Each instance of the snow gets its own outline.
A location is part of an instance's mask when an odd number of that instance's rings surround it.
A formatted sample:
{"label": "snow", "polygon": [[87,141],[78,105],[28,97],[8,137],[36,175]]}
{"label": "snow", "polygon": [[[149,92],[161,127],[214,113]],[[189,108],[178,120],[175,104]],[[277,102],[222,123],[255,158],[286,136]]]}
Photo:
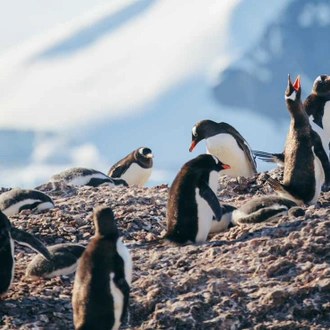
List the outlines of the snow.
{"label": "snow", "polygon": [[[76,0],[62,11],[65,2],[58,3],[47,20],[48,9],[38,0],[34,0],[34,24],[29,33],[32,38],[23,40],[24,35],[18,36],[12,31],[17,44],[0,52],[0,105],[2,112],[0,119],[0,128],[25,129],[40,132],[40,137],[36,139],[33,152],[26,165],[14,168],[1,168],[6,177],[0,183],[9,186],[18,183],[23,187],[41,182],[54,173],[71,166],[93,167],[104,172],[117,160],[140,145],[151,145],[156,153],[155,168],[150,181],[155,184],[164,180],[169,182],[184,162],[197,155],[188,153],[191,128],[198,120],[208,118],[228,122],[238,129],[249,142],[253,149],[257,149],[260,142],[259,134],[271,134],[274,144],[283,142],[274,137],[279,135],[278,130],[265,118],[259,118],[250,111],[220,109],[211,96],[210,87],[215,69],[224,69],[257,41],[266,27],[284,7],[289,0],[280,0],[266,4],[261,0],[234,0],[230,1],[206,0],[194,1],[182,0],[179,7],[176,0],[157,1],[149,0],[119,0],[108,3],[97,1],[94,8],[85,0],[78,6]],[[133,129],[140,117],[151,123],[140,130]],[[268,54],[260,50],[257,57],[261,61],[267,61]],[[22,28],[28,25],[28,15],[19,14],[22,20]],[[275,49],[279,50],[280,40],[275,36],[273,42]],[[263,72],[263,79],[270,79],[269,72]],[[120,141],[120,151],[112,148]],[[125,131],[117,126],[124,121]],[[257,122],[261,129],[256,135]],[[73,18],[75,4],[77,17]],[[246,128],[246,122],[251,122],[250,127]],[[268,150],[263,144],[259,149]],[[165,133],[163,127],[171,127]],[[200,152],[206,152],[204,144]],[[55,132],[47,136],[46,131]],[[13,15],[15,7],[10,7]],[[119,140],[114,139],[120,134]]]}

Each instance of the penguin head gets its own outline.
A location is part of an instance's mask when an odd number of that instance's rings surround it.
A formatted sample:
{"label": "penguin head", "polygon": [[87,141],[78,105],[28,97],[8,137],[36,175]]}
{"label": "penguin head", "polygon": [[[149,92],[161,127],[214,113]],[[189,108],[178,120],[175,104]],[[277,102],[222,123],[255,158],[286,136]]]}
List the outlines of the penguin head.
{"label": "penguin head", "polygon": [[323,74],[316,78],[313,84],[312,90],[312,94],[316,94],[321,96],[324,95],[330,95],[330,76]]}
{"label": "penguin head", "polygon": [[144,147],[142,147],[138,149],[138,153],[143,157],[145,158],[152,159],[154,157],[152,153],[152,150],[150,148]]}
{"label": "penguin head", "polygon": [[109,207],[104,206],[100,206],[93,209],[93,220],[95,228],[95,233],[104,236],[111,236],[115,238],[119,238],[119,233],[116,225],[114,215],[112,209]]}
{"label": "penguin head", "polygon": [[200,141],[216,134],[216,129],[218,124],[216,122],[209,120],[203,120],[198,122],[193,126],[192,131],[192,140],[189,149],[190,153]]}
{"label": "penguin head", "polygon": [[288,84],[285,93],[285,100],[288,102],[292,101],[293,102],[299,101],[301,96],[301,90],[300,79],[300,75],[298,75],[294,83],[292,84],[291,78],[289,73],[288,78]]}
{"label": "penguin head", "polygon": [[219,172],[220,171],[226,169],[230,169],[230,165],[222,163],[217,157],[213,155],[208,155],[211,156],[213,158],[215,165],[215,170]]}
{"label": "penguin head", "polygon": [[210,171],[216,171],[218,172],[225,169],[230,169],[230,166],[221,162],[216,156],[208,154],[201,154],[186,164],[190,164],[193,165],[199,172],[199,169],[206,169]]}

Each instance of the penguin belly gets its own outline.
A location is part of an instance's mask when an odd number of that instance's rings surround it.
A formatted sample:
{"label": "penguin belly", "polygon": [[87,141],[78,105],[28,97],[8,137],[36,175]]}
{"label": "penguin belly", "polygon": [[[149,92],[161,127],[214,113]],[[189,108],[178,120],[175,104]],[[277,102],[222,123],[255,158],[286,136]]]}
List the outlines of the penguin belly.
{"label": "penguin belly", "polygon": [[134,185],[134,184],[140,186],[138,187],[142,187],[148,180],[151,174],[152,170],[152,168],[144,168],[140,166],[136,163],[132,163],[128,169],[126,171],[120,178],[126,181],[129,186]]}
{"label": "penguin belly", "polygon": [[[11,216],[20,212],[22,206],[31,205],[37,203],[48,204],[45,206],[45,208],[43,209],[55,207],[54,206],[54,205],[49,202],[43,203],[42,202],[41,200],[31,199],[27,199],[23,200],[14,204],[3,210],[0,210],[7,216]],[[41,209],[38,207],[39,210],[43,210]],[[50,207],[46,207],[47,206],[49,206]]]}
{"label": "penguin belly", "polygon": [[[312,130],[316,132],[319,136],[322,142],[322,145],[325,152],[328,156],[329,158],[329,138],[326,132],[326,131],[316,124],[314,122],[312,119],[312,115],[311,117],[310,115],[309,120]],[[329,115],[329,119],[330,121],[330,117]],[[330,108],[329,111],[330,113]],[[330,130],[329,133],[330,135]]]}
{"label": "penguin belly", "polygon": [[118,330],[121,324],[121,321],[120,321],[123,310],[124,300],[124,296],[121,291],[115,284],[113,280],[114,276],[115,278],[115,273],[111,272],[110,275],[110,292],[112,296],[113,300],[114,310],[114,324],[111,330]]}
{"label": "penguin belly", "polygon": [[330,101],[327,101],[324,106],[324,113],[322,121],[323,127],[323,128],[329,139],[330,139]]}
{"label": "penguin belly", "polygon": [[211,227],[209,233],[218,233],[226,230],[231,222],[232,214],[233,213],[225,213],[227,214],[223,215],[220,221],[216,221],[212,216],[212,220]]}
{"label": "penguin belly", "polygon": [[317,201],[320,195],[323,182],[324,182],[325,178],[324,170],[323,169],[322,164],[319,159],[315,154],[313,149],[312,147],[314,158],[314,165],[315,185],[315,194],[313,198],[310,202],[311,204],[315,204]]}
{"label": "penguin belly", "polygon": [[[98,173],[95,173],[90,175],[84,176],[79,176],[75,177],[70,180],[66,180],[66,183],[70,185],[86,185],[90,180],[94,178],[101,179],[106,179],[106,176]],[[113,183],[109,183],[110,185],[114,185]]]}
{"label": "penguin belly", "polygon": [[254,173],[246,157],[244,152],[238,145],[235,139],[232,135],[228,134],[220,134],[213,136],[206,139],[206,150],[208,154],[216,155],[222,163],[230,165],[231,169],[222,170],[220,175],[228,175],[232,177],[242,176],[246,177],[250,177],[254,175]]}
{"label": "penguin belly", "polygon": [[133,268],[132,264],[132,260],[128,249],[124,244],[121,239],[120,237],[117,241],[116,245],[118,254],[119,254],[122,259],[124,263],[125,278],[127,283],[130,285],[131,285],[132,277],[132,268]]}

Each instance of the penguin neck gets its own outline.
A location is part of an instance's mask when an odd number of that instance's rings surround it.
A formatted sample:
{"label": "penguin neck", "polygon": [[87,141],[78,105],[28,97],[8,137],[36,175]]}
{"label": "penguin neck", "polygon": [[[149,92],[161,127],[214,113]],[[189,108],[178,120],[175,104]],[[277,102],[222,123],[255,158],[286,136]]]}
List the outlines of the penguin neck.
{"label": "penguin neck", "polygon": [[298,101],[293,103],[289,101],[287,101],[287,108],[289,111],[291,117],[291,121],[294,126],[298,125],[300,126],[303,124],[309,123],[309,118],[305,110],[304,109],[302,104],[300,100]]}

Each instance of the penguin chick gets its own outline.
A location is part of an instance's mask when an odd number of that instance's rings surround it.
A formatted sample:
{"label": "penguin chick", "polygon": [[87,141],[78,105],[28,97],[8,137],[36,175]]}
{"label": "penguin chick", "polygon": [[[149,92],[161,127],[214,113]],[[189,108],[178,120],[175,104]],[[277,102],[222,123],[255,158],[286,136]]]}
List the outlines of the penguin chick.
{"label": "penguin chick", "polygon": [[132,152],[116,163],[110,168],[108,172],[108,176],[115,178],[119,178],[125,180],[129,186],[136,185],[142,187],[148,180],[152,172],[153,164],[153,155],[151,149],[144,147],[140,147]]}
{"label": "penguin chick", "polygon": [[231,167],[226,170],[221,171],[221,175],[228,175],[232,177],[244,176],[245,177],[251,177],[257,172],[256,163],[249,145],[239,132],[235,128],[228,124],[223,122],[217,123],[211,120],[202,120],[195,124],[192,130],[192,139],[189,151],[191,152],[201,140],[205,139],[206,143],[206,152],[215,156],[222,162],[227,164]]}
{"label": "penguin chick", "polygon": [[95,229],[95,235],[93,236],[79,260],[74,282],[72,300],[74,327],[78,330],[84,329],[117,330],[123,321],[128,307],[130,286],[132,278],[132,262],[128,249],[121,241],[112,210],[108,207],[102,207],[94,208],[93,214],[93,218]]}

